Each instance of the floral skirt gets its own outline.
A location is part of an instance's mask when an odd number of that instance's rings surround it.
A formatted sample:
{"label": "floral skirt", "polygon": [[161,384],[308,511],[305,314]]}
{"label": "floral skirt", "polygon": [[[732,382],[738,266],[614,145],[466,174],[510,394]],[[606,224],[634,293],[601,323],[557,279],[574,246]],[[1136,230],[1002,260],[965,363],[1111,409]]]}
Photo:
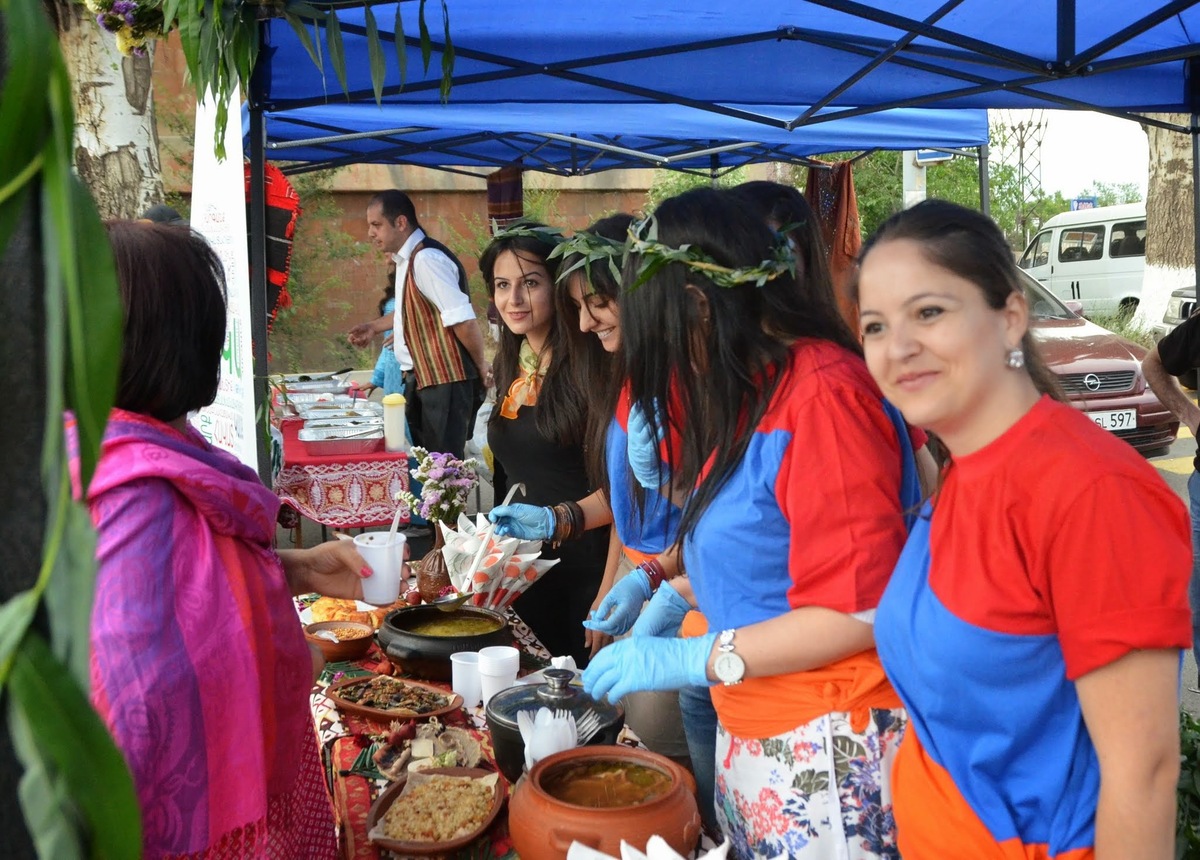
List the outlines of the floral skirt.
{"label": "floral skirt", "polygon": [[786,857],[810,860],[867,860],[900,858],[896,843],[889,774],[907,719],[903,709],[872,709],[865,729],[859,733],[851,728],[849,713],[834,712],[775,737],[753,740],[734,737],[719,725],[717,739],[716,811],[722,829],[731,842],[731,855],[740,859]]}

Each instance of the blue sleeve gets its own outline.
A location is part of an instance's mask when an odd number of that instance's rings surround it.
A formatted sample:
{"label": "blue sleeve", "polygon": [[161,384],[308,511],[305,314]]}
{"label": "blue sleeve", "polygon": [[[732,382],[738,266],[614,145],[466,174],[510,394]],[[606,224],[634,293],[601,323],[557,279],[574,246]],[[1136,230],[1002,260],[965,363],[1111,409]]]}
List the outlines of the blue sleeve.
{"label": "blue sleeve", "polygon": [[911,438],[907,424],[899,410],[884,398],[883,403],[884,410],[896,431],[900,448],[902,465],[900,489],[900,501],[906,527],[910,532],[921,505],[921,490]]}

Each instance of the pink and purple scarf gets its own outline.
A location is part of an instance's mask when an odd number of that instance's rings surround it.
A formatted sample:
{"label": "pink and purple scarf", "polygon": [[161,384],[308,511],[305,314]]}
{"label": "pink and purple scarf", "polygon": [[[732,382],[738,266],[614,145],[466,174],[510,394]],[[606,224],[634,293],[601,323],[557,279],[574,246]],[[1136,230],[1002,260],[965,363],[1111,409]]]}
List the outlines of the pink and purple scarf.
{"label": "pink and purple scarf", "polygon": [[325,857],[336,853],[332,815],[321,774],[309,706],[311,662],[278,556],[272,549],[278,500],[250,469],[207,443],[193,430],[184,433],[147,416],[113,410],[87,500],[98,534],[98,570],[91,633],[92,699],[130,764],[142,807],[145,856],[222,856]]}

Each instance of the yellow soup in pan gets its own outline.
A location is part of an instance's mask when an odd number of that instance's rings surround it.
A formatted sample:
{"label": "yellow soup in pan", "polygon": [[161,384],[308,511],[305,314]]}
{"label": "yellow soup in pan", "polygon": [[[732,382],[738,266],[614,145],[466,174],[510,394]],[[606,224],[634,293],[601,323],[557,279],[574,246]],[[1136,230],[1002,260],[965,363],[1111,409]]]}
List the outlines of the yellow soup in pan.
{"label": "yellow soup in pan", "polygon": [[564,764],[543,776],[541,782],[545,791],[557,799],[569,804],[593,808],[607,808],[633,806],[647,802],[667,792],[672,784],[672,778],[657,769],[634,763],[615,760],[592,761]]}
{"label": "yellow soup in pan", "polygon": [[408,628],[410,632],[421,635],[440,637],[453,637],[477,635],[489,633],[500,629],[501,623],[495,619],[479,616],[466,615],[462,616],[451,616],[444,619],[434,619],[421,622]]}

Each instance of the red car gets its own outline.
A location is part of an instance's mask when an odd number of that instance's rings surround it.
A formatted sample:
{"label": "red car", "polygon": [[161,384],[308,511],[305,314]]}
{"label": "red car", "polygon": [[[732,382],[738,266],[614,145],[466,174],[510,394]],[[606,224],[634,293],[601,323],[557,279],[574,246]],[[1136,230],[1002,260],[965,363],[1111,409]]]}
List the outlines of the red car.
{"label": "red car", "polygon": [[1042,353],[1072,404],[1087,414],[1101,427],[1125,439],[1147,457],[1165,453],[1175,439],[1180,423],[1161,403],[1146,383],[1139,364],[1148,350],[1083,318],[1040,285],[1037,281],[1021,272],[1031,311],[1033,331]]}

